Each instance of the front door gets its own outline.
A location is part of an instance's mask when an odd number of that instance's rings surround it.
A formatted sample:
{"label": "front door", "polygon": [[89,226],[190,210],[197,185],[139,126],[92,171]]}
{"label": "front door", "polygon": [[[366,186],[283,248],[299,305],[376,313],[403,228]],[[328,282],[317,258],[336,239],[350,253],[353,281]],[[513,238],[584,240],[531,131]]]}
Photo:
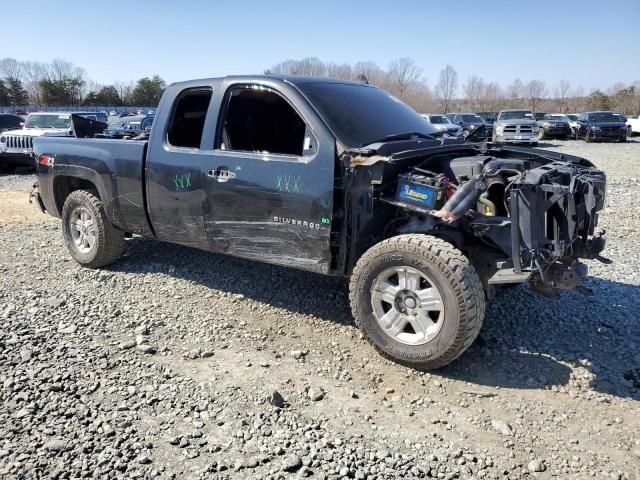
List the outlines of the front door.
{"label": "front door", "polygon": [[223,97],[219,110],[220,114],[212,152],[203,168],[203,183],[206,196],[203,211],[206,232],[211,250],[251,259],[324,273],[330,269],[330,234],[333,206],[333,194],[335,143],[324,125],[294,89],[290,88],[287,96],[267,84],[241,84],[229,85]]}

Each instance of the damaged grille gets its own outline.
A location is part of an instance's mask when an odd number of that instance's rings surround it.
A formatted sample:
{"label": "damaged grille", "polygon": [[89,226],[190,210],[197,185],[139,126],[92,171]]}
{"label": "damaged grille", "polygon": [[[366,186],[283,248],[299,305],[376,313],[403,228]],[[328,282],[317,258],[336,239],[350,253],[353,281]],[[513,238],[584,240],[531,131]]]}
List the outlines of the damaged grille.
{"label": "damaged grille", "polygon": [[7,148],[12,149],[20,149],[24,150],[33,148],[33,137],[27,136],[6,136],[6,144]]}

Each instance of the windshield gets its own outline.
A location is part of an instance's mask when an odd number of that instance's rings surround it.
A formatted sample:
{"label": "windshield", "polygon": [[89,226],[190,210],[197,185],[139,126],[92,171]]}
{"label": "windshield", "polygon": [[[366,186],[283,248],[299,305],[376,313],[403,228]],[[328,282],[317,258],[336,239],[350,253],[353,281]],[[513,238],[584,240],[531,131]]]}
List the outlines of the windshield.
{"label": "windshield", "polygon": [[413,132],[429,135],[437,133],[436,128],[431,125],[422,117],[404,103],[382,90],[364,85],[320,82],[298,84],[298,87],[316,108],[338,139],[348,147],[355,148],[368,145],[390,135]]}
{"label": "windshield", "polygon": [[463,122],[468,123],[484,123],[482,118],[480,116],[476,115],[461,115]]}
{"label": "windshield", "polygon": [[525,111],[506,111],[501,113],[499,119],[502,120],[521,120],[519,119],[533,120],[534,117],[531,111],[523,110]]}
{"label": "windshield", "polygon": [[620,114],[609,112],[602,112],[596,113],[589,114],[589,121],[597,123],[604,122],[623,122],[622,116]]}
{"label": "windshield", "polygon": [[577,121],[579,115],[569,114],[565,116],[570,120],[574,122]]}
{"label": "windshield", "polygon": [[430,114],[429,119],[432,124],[447,124],[451,123],[449,119],[445,116],[441,115],[431,115]]}
{"label": "windshield", "polygon": [[550,114],[546,113],[535,113],[535,119],[539,121],[542,120],[552,120],[552,116]]}
{"label": "windshield", "polygon": [[49,128],[60,129],[68,129],[71,125],[71,116],[67,114],[65,115],[43,115],[33,114],[28,116],[26,121],[25,128],[40,128],[45,129]]}
{"label": "windshield", "polygon": [[557,121],[569,122],[569,120],[566,115],[554,114],[549,116],[552,118],[550,119]]}

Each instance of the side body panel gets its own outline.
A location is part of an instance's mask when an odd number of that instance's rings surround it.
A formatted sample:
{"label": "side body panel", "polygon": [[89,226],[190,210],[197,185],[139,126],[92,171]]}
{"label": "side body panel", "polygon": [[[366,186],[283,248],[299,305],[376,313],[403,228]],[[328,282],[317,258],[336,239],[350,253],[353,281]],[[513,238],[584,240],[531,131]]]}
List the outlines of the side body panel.
{"label": "side body panel", "polygon": [[34,138],[34,148],[36,159],[45,154],[53,158],[53,163],[49,165],[38,165],[38,173],[41,195],[47,211],[56,216],[60,216],[62,206],[55,202],[55,191],[59,186],[58,182],[64,182],[71,178],[81,179],[92,183],[96,188],[104,205],[107,216],[113,224],[125,231],[144,235],[152,233],[145,210],[142,178],[144,158],[147,146],[146,142],[48,137]]}

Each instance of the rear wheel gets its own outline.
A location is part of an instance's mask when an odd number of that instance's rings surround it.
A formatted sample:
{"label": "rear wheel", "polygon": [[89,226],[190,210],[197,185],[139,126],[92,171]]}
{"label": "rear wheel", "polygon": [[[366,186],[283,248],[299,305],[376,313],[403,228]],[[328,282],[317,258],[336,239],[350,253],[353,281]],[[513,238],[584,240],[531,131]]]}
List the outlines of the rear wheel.
{"label": "rear wheel", "polygon": [[391,238],[372,247],[358,261],[351,278],[350,287],[350,299],[353,315],[357,324],[369,342],[383,355],[401,364],[420,369],[438,368],[451,362],[464,352],[478,335],[483,321],[485,304],[484,294],[479,277],[467,258],[457,249],[443,240],[426,235],[410,234]]}
{"label": "rear wheel", "polygon": [[124,246],[124,232],[115,228],[107,218],[101,201],[97,196],[87,190],[75,190],[66,199],[62,211],[62,223],[64,237],[70,254],[79,264],[91,268],[95,268],[111,264],[119,258]]}

